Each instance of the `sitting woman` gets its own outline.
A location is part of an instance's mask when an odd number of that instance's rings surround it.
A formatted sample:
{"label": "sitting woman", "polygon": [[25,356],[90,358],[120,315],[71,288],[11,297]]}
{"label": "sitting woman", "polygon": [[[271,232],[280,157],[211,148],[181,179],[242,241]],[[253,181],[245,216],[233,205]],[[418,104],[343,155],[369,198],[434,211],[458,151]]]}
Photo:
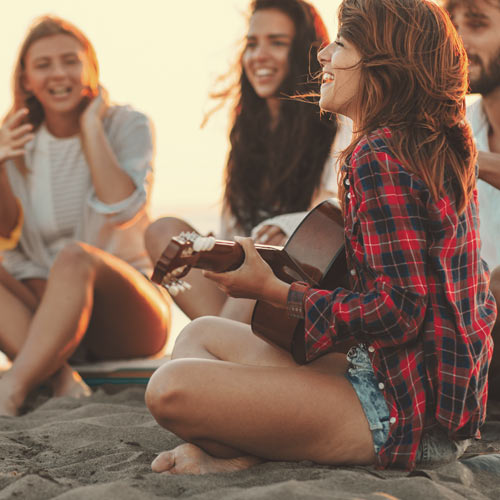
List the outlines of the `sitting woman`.
{"label": "sitting woman", "polygon": [[[152,131],[148,118],[127,106],[108,105],[106,92],[98,84],[98,65],[93,47],[81,31],[67,22],[54,17],[43,17],[34,24],[23,42],[15,68],[14,101],[11,112],[0,131],[0,234],[3,248],[16,247],[3,253],[3,266],[0,270],[0,349],[13,361],[11,369],[0,378],[0,415],[16,415],[31,389],[49,379],[55,395],[85,395],[90,391],[67,363],[80,344],[79,355],[88,360],[125,358],[153,355],[164,347],[169,327],[169,308],[164,295],[145,277],[152,271],[144,246],[144,232],[149,223],[147,212],[152,176]],[[17,245],[15,231],[19,232],[23,230]]]}
{"label": "sitting woman", "polygon": [[[316,56],[319,47],[328,44],[326,28],[314,8],[303,0],[254,0],[251,5],[251,13],[245,46],[238,66],[239,78],[236,85],[216,95],[224,101],[236,94],[230,138],[231,146],[226,167],[224,200],[219,238],[232,239],[236,235],[250,235],[253,228],[268,218],[287,213],[304,211],[336,193],[335,152],[347,146],[351,138],[351,129],[347,120],[342,120],[342,127],[337,127],[336,120],[322,119],[316,106],[287,98],[299,93],[304,95],[316,93],[319,86],[308,75],[319,73],[320,69]],[[248,321],[252,303],[231,300],[211,282],[203,277],[200,271],[195,270],[185,279],[193,288],[173,297],[179,307],[192,319],[205,315],[217,315]],[[171,216],[154,222],[146,232],[146,246],[153,262],[156,262],[172,237],[182,232],[195,230],[187,223]],[[300,219],[295,217],[274,219],[261,227],[255,237],[259,243],[282,245]]]}
{"label": "sitting woman", "polygon": [[[344,0],[340,6],[338,38],[318,54],[323,70],[320,105],[323,110],[345,114],[354,121],[355,138],[344,153],[339,185],[343,207],[347,261],[352,280],[351,287],[325,290],[303,282],[289,284],[279,280],[256,251],[250,238],[239,238],[246,255],[244,264],[234,272],[205,274],[232,296],[260,299],[304,320],[303,336],[299,336],[308,363],[300,367],[288,353],[254,336],[248,326],[225,318],[201,318],[189,324],[180,335],[171,360],[153,374],[146,392],[147,405],[159,424],[189,442],[157,456],[152,470],[196,473],[241,469],[264,460],[309,460],[322,464],[374,464],[379,467],[408,468],[455,459],[463,452],[471,438],[477,438],[485,417],[488,368],[492,352],[491,331],[497,310],[488,286],[488,274],[480,255],[475,178],[476,151],[464,116],[467,87],[467,56],[447,14],[430,0]],[[349,339],[359,343],[346,356],[335,351],[337,344]]]}

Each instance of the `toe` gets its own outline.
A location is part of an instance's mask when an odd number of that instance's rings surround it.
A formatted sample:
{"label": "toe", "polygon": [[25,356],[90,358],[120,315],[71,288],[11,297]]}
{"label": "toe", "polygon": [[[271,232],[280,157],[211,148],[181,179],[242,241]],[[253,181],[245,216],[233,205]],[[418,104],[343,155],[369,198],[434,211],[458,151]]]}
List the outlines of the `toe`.
{"label": "toe", "polygon": [[174,452],[167,451],[159,454],[154,460],[151,465],[153,472],[162,472],[171,471],[175,463]]}

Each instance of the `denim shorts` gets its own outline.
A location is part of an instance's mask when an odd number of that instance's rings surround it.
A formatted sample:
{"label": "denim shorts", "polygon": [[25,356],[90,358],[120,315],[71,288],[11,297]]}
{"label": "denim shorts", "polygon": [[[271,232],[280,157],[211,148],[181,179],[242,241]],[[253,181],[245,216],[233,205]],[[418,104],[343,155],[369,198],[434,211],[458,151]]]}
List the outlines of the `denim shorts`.
{"label": "denim shorts", "polygon": [[347,354],[347,360],[350,364],[345,376],[352,385],[360,401],[369,425],[373,440],[375,452],[377,454],[388,438],[390,422],[389,421],[390,416],[388,407],[383,394],[378,385],[367,351],[363,345],[352,347]]}
{"label": "denim shorts", "polygon": [[[375,453],[377,454],[388,438],[390,422],[389,410],[382,392],[378,387],[378,383],[375,376],[367,350],[363,345],[351,347],[347,355],[347,359],[350,365],[346,373],[346,377],[352,385],[359,399],[370,427],[374,444]],[[416,459],[416,464],[425,467],[438,466],[458,459],[465,451],[472,441],[471,439],[457,441],[449,438],[444,430],[437,427],[424,433],[418,448]]]}

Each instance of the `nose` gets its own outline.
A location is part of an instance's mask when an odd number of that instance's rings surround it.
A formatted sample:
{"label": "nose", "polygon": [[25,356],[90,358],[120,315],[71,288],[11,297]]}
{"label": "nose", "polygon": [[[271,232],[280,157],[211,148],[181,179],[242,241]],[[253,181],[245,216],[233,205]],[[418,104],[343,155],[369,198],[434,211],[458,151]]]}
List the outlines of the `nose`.
{"label": "nose", "polygon": [[63,64],[59,62],[55,62],[52,66],[51,76],[54,77],[62,77],[66,76],[66,73],[65,68]]}
{"label": "nose", "polygon": [[318,56],[317,57],[319,62],[321,66],[324,66],[331,61],[334,45],[334,43],[330,43],[330,44],[326,46],[318,52]]}
{"label": "nose", "polygon": [[256,60],[260,60],[265,59],[269,56],[269,49],[266,43],[260,43],[258,44],[257,44],[252,52],[252,58]]}

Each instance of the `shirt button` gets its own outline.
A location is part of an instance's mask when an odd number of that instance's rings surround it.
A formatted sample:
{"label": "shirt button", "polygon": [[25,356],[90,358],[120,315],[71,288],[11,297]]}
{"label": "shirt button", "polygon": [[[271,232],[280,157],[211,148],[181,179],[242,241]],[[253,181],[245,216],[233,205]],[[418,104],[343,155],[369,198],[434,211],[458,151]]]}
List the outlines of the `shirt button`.
{"label": "shirt button", "polygon": [[370,345],[368,348],[368,351],[372,353],[376,350],[375,349],[374,347]]}
{"label": "shirt button", "polygon": [[396,423],[396,419],[395,417],[391,417],[389,420],[390,424],[392,424]]}
{"label": "shirt button", "polygon": [[383,390],[385,386],[384,383],[383,384],[382,382],[378,384],[378,388],[381,390]]}
{"label": "shirt button", "polygon": [[352,196],[350,192],[348,193],[347,194],[347,198],[350,199],[351,199]]}
{"label": "shirt button", "polygon": [[351,269],[350,272],[350,273],[352,276],[356,276],[356,274],[357,274],[355,269]]}

